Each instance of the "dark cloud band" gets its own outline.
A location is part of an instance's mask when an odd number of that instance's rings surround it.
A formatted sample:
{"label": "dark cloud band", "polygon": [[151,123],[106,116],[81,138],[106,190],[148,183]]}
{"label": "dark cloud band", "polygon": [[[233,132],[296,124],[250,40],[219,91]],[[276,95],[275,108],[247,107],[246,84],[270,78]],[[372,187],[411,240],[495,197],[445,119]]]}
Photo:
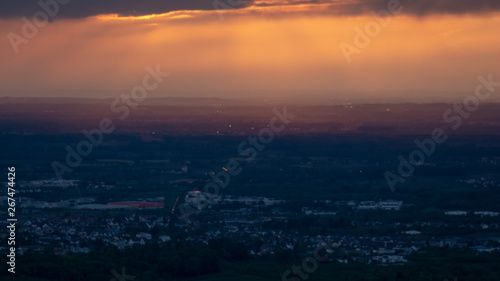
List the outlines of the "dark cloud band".
{"label": "dark cloud band", "polygon": [[[55,18],[83,18],[103,14],[118,14],[124,16],[137,16],[153,14],[158,14],[181,10],[209,10],[233,8],[243,8],[254,5],[254,0],[143,0],[26,0],[0,0],[0,18],[29,17],[41,10],[39,1],[46,3],[67,2],[58,12]],[[491,12],[500,10],[500,0],[400,0],[400,5],[404,6],[403,13],[421,16],[432,14],[465,14]],[[301,4],[322,5],[329,4],[328,13],[334,15],[355,15],[368,13],[373,10],[379,10],[386,9],[389,3],[396,0],[325,0],[279,1],[274,0],[270,1],[259,1],[257,6],[284,6]]]}
{"label": "dark cloud band", "polygon": [[[214,10],[218,7],[229,8],[243,8],[252,4],[254,0],[221,0],[217,1],[211,0],[117,0],[62,0],[58,2],[68,3],[63,5],[58,3],[61,8],[57,14],[56,18],[81,18],[104,14],[118,14],[122,16],[136,16],[165,13],[174,11],[185,10]],[[41,1],[47,6],[50,3],[56,3],[58,0],[0,0],[0,17],[5,18],[20,17],[24,16],[29,17],[42,9],[39,3]]]}
{"label": "dark cloud band", "polygon": [[337,14],[350,15],[363,14],[372,11],[376,11],[386,9],[391,5],[397,5],[402,7],[402,13],[419,16],[423,16],[431,14],[466,14],[492,12],[500,10],[500,1],[496,0],[362,0],[360,1],[336,1],[338,7]]}

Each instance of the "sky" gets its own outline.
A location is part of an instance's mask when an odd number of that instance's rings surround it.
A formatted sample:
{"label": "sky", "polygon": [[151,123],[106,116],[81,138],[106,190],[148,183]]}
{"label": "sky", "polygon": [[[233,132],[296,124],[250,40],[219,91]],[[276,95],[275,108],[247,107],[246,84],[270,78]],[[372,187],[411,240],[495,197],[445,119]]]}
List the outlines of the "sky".
{"label": "sky", "polygon": [[14,96],[113,97],[142,83],[146,66],[158,67],[171,75],[158,87],[156,94],[160,96],[219,97],[245,98],[258,97],[282,97],[324,95],[335,97],[381,99],[395,97],[403,101],[423,101],[432,95],[452,100],[473,93],[478,81],[477,77],[491,74],[500,82],[500,35],[500,1],[494,0],[384,0],[239,0],[173,0],[169,1],[149,0],[143,1],[121,0],[44,0],[40,1],[22,0],[0,0],[0,96]]}

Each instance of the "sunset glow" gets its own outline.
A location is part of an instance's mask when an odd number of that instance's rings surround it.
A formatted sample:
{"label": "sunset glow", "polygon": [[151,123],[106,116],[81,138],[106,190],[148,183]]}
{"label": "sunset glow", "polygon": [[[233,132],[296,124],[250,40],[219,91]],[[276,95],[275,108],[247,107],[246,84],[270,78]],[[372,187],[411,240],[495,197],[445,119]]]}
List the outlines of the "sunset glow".
{"label": "sunset glow", "polygon": [[[333,95],[343,92],[364,92],[369,95],[381,95],[385,92],[415,90],[446,92],[450,97],[473,87],[476,76],[482,73],[500,74],[498,65],[500,40],[497,28],[500,24],[500,13],[447,15],[428,15],[423,17],[402,13],[391,17],[388,25],[372,38],[367,46],[350,55],[350,64],[339,45],[344,42],[354,47],[358,29],[364,32],[368,23],[377,21],[373,15],[367,14],[336,15],[330,11],[346,6],[342,2],[305,4],[300,1],[256,1],[247,8],[215,11],[183,10],[159,14],[132,16],[105,14],[86,18],[57,20],[40,28],[38,35],[26,44],[19,44],[20,53],[13,56],[11,43],[5,35],[0,42],[3,50],[0,81],[6,89],[39,90],[43,92],[53,89],[121,89],[129,87],[140,74],[146,64],[160,64],[171,73],[173,79],[160,90],[195,92],[201,95],[228,92],[235,96],[265,95],[268,91],[284,97],[287,91],[330,91]],[[4,34],[13,31],[21,34],[22,22],[17,18],[3,20],[0,28]],[[32,82],[25,84],[26,75],[30,75]]]}
{"label": "sunset glow", "polygon": [[500,0],[167,0],[0,0],[0,115],[0,143],[3,167],[4,234],[0,238],[6,280],[97,281],[117,280],[296,281],[434,280],[475,281],[500,280],[500,173]]}

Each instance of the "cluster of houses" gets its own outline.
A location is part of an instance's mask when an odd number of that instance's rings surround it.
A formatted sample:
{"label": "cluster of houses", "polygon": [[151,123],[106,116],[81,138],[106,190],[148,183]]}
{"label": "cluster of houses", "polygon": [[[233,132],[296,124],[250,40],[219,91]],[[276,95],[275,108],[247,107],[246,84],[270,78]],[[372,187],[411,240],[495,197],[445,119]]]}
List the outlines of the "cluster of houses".
{"label": "cluster of houses", "polygon": [[211,204],[226,204],[239,203],[244,205],[253,206],[257,205],[268,206],[276,205],[281,204],[285,202],[285,200],[281,200],[264,197],[250,196],[235,196],[223,195],[225,196],[208,194],[200,191],[189,191],[184,199],[184,203],[192,206],[196,208],[201,210],[206,205],[205,201],[209,200]]}
{"label": "cluster of houses", "polygon": [[[95,247],[96,241],[115,246],[122,249],[128,246],[138,245],[143,245],[152,241],[153,237],[150,230],[155,227],[162,227],[166,228],[169,222],[170,218],[161,216],[143,215],[139,215],[132,213],[125,215],[119,219],[111,218],[103,218],[97,213],[93,214],[82,212],[62,213],[47,213],[40,210],[35,210],[18,218],[18,235],[20,238],[18,241],[18,248],[20,255],[29,250],[34,251],[43,252],[46,247],[54,250],[54,254],[64,254],[69,252],[86,253],[90,251]],[[160,243],[170,241],[169,235],[160,235],[154,238]],[[126,230],[129,229],[141,229],[145,230],[137,233]],[[5,237],[0,237],[2,241],[6,238]],[[3,243],[2,246],[7,244]]]}
{"label": "cluster of houses", "polygon": [[472,212],[466,211],[447,211],[443,214],[453,216],[465,216],[471,214],[476,215],[482,217],[488,216],[491,217],[497,217],[499,214],[499,212],[485,211],[470,211]]}
{"label": "cluster of houses", "polygon": [[[491,188],[500,187],[500,181],[497,179],[486,177],[478,177],[480,178],[466,179],[461,179],[456,181],[459,182],[466,183],[470,185],[471,185],[476,188]],[[495,160],[495,165],[496,165],[498,160]]]}
{"label": "cluster of houses", "polygon": [[[163,198],[153,198],[130,202],[111,202],[107,204],[95,204],[95,198],[80,198],[55,202],[45,202],[23,197],[19,198],[20,213],[18,213],[19,255],[29,251],[43,252],[50,248],[55,254],[78,253],[87,253],[93,250],[96,245],[112,245],[120,249],[154,242],[159,243],[176,242],[169,234],[169,228],[182,229],[185,235],[182,239],[208,244],[209,239],[220,238],[230,238],[244,243],[250,255],[259,256],[269,256],[284,250],[299,252],[303,255],[311,254],[322,243],[328,243],[332,246],[328,250],[330,260],[345,263],[358,262],[380,264],[399,264],[407,262],[407,256],[426,247],[453,247],[468,248],[478,253],[489,253],[499,251],[500,237],[467,237],[433,236],[434,230],[450,228],[464,228],[480,231],[486,229],[500,229],[500,225],[495,223],[466,224],[459,222],[387,222],[367,220],[353,220],[346,222],[354,228],[359,226],[374,227],[385,226],[394,232],[390,235],[339,235],[334,233],[327,235],[305,235],[286,228],[290,216],[320,216],[324,217],[337,216],[335,212],[320,207],[302,208],[302,212],[293,214],[281,211],[280,207],[285,201],[271,198],[251,196],[212,196],[213,204],[218,204],[218,209],[209,211],[216,216],[209,222],[199,222],[196,226],[181,220],[171,220],[170,216],[165,216]],[[326,206],[348,206],[357,211],[383,210],[398,211],[402,208],[404,202],[395,200],[375,201],[335,201],[323,200],[314,202]],[[472,215],[490,218],[498,217],[498,212],[480,211],[469,212],[463,211],[447,211],[444,215]],[[206,195],[198,191],[190,191],[185,198],[185,203],[197,207],[200,202],[207,199]],[[0,241],[7,239],[6,234],[0,234]],[[105,211],[110,211],[116,215],[107,215]],[[200,233],[199,229],[203,229],[205,233]],[[7,244],[1,243],[0,248]],[[274,224],[267,222],[279,222]]]}

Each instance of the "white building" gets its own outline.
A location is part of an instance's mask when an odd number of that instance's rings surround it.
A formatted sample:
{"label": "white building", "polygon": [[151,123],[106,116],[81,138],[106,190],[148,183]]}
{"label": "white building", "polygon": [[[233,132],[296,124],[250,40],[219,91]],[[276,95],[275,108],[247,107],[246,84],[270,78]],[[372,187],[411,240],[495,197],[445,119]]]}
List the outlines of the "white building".
{"label": "white building", "polygon": [[443,214],[447,215],[451,215],[458,216],[467,215],[467,212],[465,211],[447,211]]}

